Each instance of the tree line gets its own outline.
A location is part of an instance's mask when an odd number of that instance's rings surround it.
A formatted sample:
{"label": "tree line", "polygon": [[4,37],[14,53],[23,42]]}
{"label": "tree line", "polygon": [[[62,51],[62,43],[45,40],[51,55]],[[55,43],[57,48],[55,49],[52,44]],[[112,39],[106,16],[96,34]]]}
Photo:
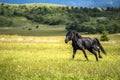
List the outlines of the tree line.
{"label": "tree line", "polygon": [[[11,17],[18,16],[26,17],[29,20],[43,24],[54,25],[66,25],[66,30],[76,30],[80,32],[96,33],[100,33],[104,30],[106,30],[110,33],[120,33],[120,7],[114,7],[116,8],[111,7],[103,8],[92,8],[82,7],[64,6],[37,6],[19,5],[12,5],[10,4],[0,3],[0,15],[3,16]],[[12,24],[12,22],[8,20],[7,20],[9,24]],[[3,23],[5,19],[4,20],[2,16]],[[0,25],[3,24],[1,21]]]}

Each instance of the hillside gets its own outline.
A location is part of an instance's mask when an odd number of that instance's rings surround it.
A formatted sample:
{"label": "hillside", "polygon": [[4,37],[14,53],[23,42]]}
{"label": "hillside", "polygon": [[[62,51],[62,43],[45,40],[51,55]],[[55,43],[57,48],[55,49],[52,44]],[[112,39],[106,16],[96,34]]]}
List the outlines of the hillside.
{"label": "hillside", "polygon": [[109,8],[111,7],[105,8],[92,8],[80,7],[76,7],[70,6],[72,7],[66,6],[57,5],[49,4],[24,4],[20,5],[14,4],[9,4],[1,3],[0,6],[0,19],[1,17],[0,27],[4,27],[6,26],[11,27],[9,26],[15,27],[15,26],[17,27],[21,25],[16,25],[14,24],[19,24],[19,22],[12,21],[12,20],[8,18],[19,17],[25,17],[25,18],[33,23],[49,25],[66,25],[66,30],[76,30],[80,32],[95,33],[100,33],[104,30],[108,31],[110,33],[120,33],[120,17],[119,12],[120,14],[120,8]]}
{"label": "hillside", "polygon": [[[34,3],[22,4],[13,4],[5,3],[5,5],[15,6],[19,6],[22,5],[20,6],[24,5],[28,7],[44,7],[42,6],[49,7],[60,7],[61,5],[61,7],[66,5],[55,4],[45,3]],[[1,2],[0,4],[2,4]]]}
{"label": "hillside", "polygon": [[33,7],[37,6],[36,7],[44,6],[51,7],[60,7],[61,6],[62,7],[66,5],[53,4],[47,3],[33,3],[29,4],[22,4],[25,5],[29,7],[29,6]]}

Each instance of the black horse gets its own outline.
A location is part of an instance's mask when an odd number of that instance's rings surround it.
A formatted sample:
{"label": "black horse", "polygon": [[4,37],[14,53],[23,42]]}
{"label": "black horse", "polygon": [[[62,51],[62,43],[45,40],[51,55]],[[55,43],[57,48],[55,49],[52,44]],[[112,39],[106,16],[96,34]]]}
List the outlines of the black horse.
{"label": "black horse", "polygon": [[[83,50],[81,51],[83,52],[86,59],[88,60],[88,58],[86,54],[85,49],[86,49],[90,52],[94,54],[96,58],[96,61],[98,61],[98,58],[99,57],[99,58],[103,58],[102,57],[100,54],[100,49],[105,55],[106,53],[104,49],[101,44],[97,38],[83,37],[82,36],[77,33],[79,32],[73,31],[68,31],[66,35],[65,43],[68,43],[71,39],[72,41],[73,53],[72,58],[74,59],[76,52],[79,48],[79,50]],[[98,56],[98,57],[97,57],[97,55],[96,51],[98,51]]]}

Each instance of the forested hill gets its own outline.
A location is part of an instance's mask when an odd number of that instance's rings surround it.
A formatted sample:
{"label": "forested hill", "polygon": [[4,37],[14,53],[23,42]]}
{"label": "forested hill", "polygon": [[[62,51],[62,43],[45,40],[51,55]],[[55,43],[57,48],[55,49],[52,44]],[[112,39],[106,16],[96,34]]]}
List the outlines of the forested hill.
{"label": "forested hill", "polygon": [[2,27],[4,26],[4,22],[10,26],[12,25],[12,22],[9,20],[7,20],[7,17],[14,17],[19,16],[26,17],[27,19],[32,21],[35,22],[43,24],[54,25],[58,25],[63,24],[61,25],[66,25],[66,29],[69,30],[76,30],[81,32],[96,33],[101,33],[102,30],[106,30],[110,33],[120,33],[120,7],[114,8],[109,8],[111,7],[105,8],[91,8],[83,7],[63,6],[59,5],[43,4],[22,4],[24,5],[10,4],[0,3],[0,28],[2,25]]}

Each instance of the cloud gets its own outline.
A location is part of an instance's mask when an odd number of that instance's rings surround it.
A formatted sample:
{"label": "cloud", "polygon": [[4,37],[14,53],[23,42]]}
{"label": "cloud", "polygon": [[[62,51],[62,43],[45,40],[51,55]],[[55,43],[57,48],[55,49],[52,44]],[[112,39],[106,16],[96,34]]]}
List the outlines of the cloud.
{"label": "cloud", "polygon": [[110,1],[109,4],[113,5],[113,1]]}
{"label": "cloud", "polygon": [[[120,6],[120,0],[71,0],[67,1],[69,0],[65,1],[67,0],[61,0],[64,2],[61,2],[65,5],[73,6],[82,7],[111,7]],[[117,4],[117,2],[118,2],[118,3]]]}
{"label": "cloud", "polygon": [[93,5],[92,3],[91,7],[112,7],[117,6],[113,4],[116,3],[116,0],[93,0]]}
{"label": "cloud", "polygon": [[[120,6],[120,0],[74,0],[74,5],[79,7],[81,6],[84,7],[116,7]],[[75,5],[75,4],[76,4],[77,5]]]}
{"label": "cloud", "polygon": [[[79,6],[85,7],[89,7],[93,4],[92,0],[85,0],[87,1],[81,0],[74,0],[66,1],[64,0],[66,4],[67,5],[72,6],[76,6],[81,7]],[[64,3],[64,2],[63,1],[63,3]]]}

